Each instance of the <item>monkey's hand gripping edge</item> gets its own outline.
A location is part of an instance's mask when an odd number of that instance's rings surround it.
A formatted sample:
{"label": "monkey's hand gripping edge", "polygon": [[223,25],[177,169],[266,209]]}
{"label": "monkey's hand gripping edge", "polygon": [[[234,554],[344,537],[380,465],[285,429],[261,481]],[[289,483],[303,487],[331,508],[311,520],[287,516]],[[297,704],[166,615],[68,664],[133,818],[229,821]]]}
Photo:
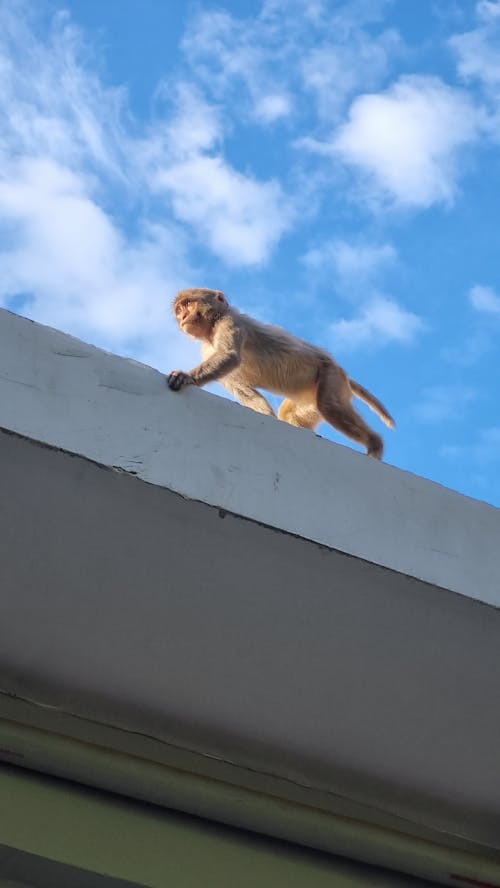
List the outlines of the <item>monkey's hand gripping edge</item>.
{"label": "monkey's hand gripping edge", "polygon": [[179,391],[183,386],[190,385],[196,385],[196,383],[192,376],[182,371],[172,371],[167,378],[167,383],[170,389],[174,391]]}

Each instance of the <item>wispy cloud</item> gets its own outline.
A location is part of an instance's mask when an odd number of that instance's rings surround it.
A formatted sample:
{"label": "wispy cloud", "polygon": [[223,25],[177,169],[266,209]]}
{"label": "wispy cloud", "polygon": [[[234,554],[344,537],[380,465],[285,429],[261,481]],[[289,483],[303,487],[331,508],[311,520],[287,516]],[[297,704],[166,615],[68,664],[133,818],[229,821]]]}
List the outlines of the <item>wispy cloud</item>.
{"label": "wispy cloud", "polygon": [[316,245],[310,249],[300,258],[308,270],[333,285],[336,296],[355,304],[358,310],[353,318],[342,318],[329,327],[334,348],[352,350],[366,345],[379,346],[391,342],[407,344],[426,328],[424,322],[418,315],[405,309],[396,299],[381,292],[380,284],[387,272],[396,266],[398,258],[395,248],[389,243],[351,242],[339,238]]}
{"label": "wispy cloud", "polygon": [[449,39],[450,45],[456,54],[459,73],[466,80],[478,80],[488,87],[494,88],[500,84],[500,50],[499,46],[500,28],[500,3],[496,0],[480,0],[476,5],[477,21],[477,27],[470,31],[455,35]]}
{"label": "wispy cloud", "polygon": [[469,299],[472,305],[477,311],[489,314],[500,316],[500,297],[490,286],[476,285],[469,291]]}
{"label": "wispy cloud", "polygon": [[463,445],[452,444],[444,445],[441,449],[441,454],[446,458],[471,460],[479,466],[500,461],[500,426],[491,426],[479,429],[474,439],[468,443]]}
{"label": "wispy cloud", "polygon": [[90,52],[84,45],[79,32],[72,24],[67,13],[59,12],[41,37],[42,25],[33,6],[20,0],[4,0],[0,8],[0,98],[2,109],[0,151],[4,162],[14,153],[50,157],[54,160],[73,166],[83,163],[104,169],[120,176],[123,161],[124,135],[121,118],[126,95],[120,90],[103,87],[92,68],[94,61]]}
{"label": "wispy cloud", "polygon": [[474,143],[478,137],[482,123],[482,116],[466,93],[448,86],[437,78],[413,75],[401,78],[384,93],[368,94],[358,97],[352,105],[347,122],[340,127],[329,147],[333,156],[338,156],[347,164],[359,170],[384,195],[400,204],[423,208],[435,203],[452,201],[455,193],[461,149]]}
{"label": "wispy cloud", "polygon": [[342,239],[335,239],[311,248],[302,256],[302,260],[310,269],[321,270],[330,275],[333,271],[342,286],[349,289],[361,287],[366,287],[367,283],[371,283],[386,269],[395,263],[397,256],[395,248],[389,244],[352,243]]}
{"label": "wispy cloud", "polygon": [[286,229],[290,227],[293,216],[292,203],[286,201],[278,181],[263,183],[228,166],[220,156],[196,155],[179,161],[157,173],[157,187],[171,195],[173,209],[177,218],[190,224],[198,233],[200,240],[229,265],[254,265],[264,262]]}
{"label": "wispy cloud", "polygon": [[423,321],[415,314],[402,308],[397,302],[382,296],[374,298],[364,306],[356,317],[349,319],[342,319],[330,326],[331,335],[334,346],[338,348],[351,349],[367,344],[375,347],[392,341],[404,344],[412,342],[416,335],[425,328]]}
{"label": "wispy cloud", "polygon": [[226,162],[219,147],[222,140],[223,127],[216,109],[208,104],[193,87],[184,84],[178,88],[175,111],[168,123],[162,127],[158,149],[150,170],[149,184],[153,190],[170,198],[174,216],[191,226],[205,245],[209,247],[229,265],[249,265],[261,263],[267,259],[273,247],[291,224],[294,214],[291,200],[287,200],[278,181],[261,182],[249,174],[244,175]]}
{"label": "wispy cloud", "polygon": [[384,31],[376,37],[358,26],[340,33],[336,40],[327,40],[323,44],[310,50],[303,59],[301,67],[304,88],[310,92],[315,100],[320,119],[331,122],[335,121],[343,109],[347,100],[359,91],[377,87],[389,73],[391,61],[398,52],[401,44],[399,35],[393,30]]}
{"label": "wispy cloud", "polygon": [[227,129],[218,108],[204,101],[191,85],[174,84],[175,103],[164,102],[159,88],[156,118],[142,124],[132,119],[125,91],[106,86],[98,77],[99,61],[67,14],[59,13],[48,23],[32,4],[17,0],[4,0],[0,7],[0,270],[0,304],[19,306],[37,320],[57,325],[108,347],[132,352],[143,360],[159,361],[170,338],[170,351],[177,346],[168,310],[172,292],[196,280],[188,255],[193,233],[201,239],[204,247],[230,265],[246,266],[264,262],[292,219],[292,210],[277,181],[261,181],[249,172],[240,172],[225,159],[222,148]]}
{"label": "wispy cloud", "polygon": [[398,258],[395,248],[389,243],[349,242],[339,238],[310,248],[301,258],[304,265],[311,271],[333,284],[336,296],[355,304],[358,310],[353,318],[342,318],[330,326],[333,347],[343,350],[351,350],[369,345],[376,347],[391,342],[409,344],[425,327],[424,321],[416,314],[404,308],[398,300],[381,292],[380,284],[387,272],[396,266]]}
{"label": "wispy cloud", "polygon": [[449,44],[456,58],[459,75],[470,89],[475,89],[479,100],[484,105],[485,121],[484,125],[485,133],[497,144],[500,140],[500,0],[480,0],[476,4],[477,26],[469,31],[453,35],[449,40]]}
{"label": "wispy cloud", "polygon": [[[283,236],[316,213],[314,181],[326,182],[325,168],[353,172],[377,196],[417,209],[454,200],[463,149],[477,141],[484,118],[465,91],[453,89],[435,77],[407,76],[386,88],[393,60],[403,48],[399,35],[382,24],[388,0],[315,0],[266,0],[254,15],[245,17],[221,9],[197,8],[190,16],[180,58],[156,91],[153,116],[147,121],[133,120],[125,90],[109,87],[97,73],[102,65],[66,12],[57,14],[49,24],[30,2],[4,0],[0,6],[0,101],[4,112],[0,122],[0,302],[8,305],[23,299],[32,316],[113,347],[144,356],[157,355],[159,340],[167,341],[172,328],[165,309],[175,288],[199,282],[207,256],[225,267],[251,269],[265,265]],[[389,243],[336,238],[314,242],[302,260],[319,275],[326,268],[343,296],[355,303],[354,316],[342,318],[332,328],[332,337],[345,345],[392,342],[409,343],[425,328],[423,320],[388,294],[382,277],[397,264],[397,253]],[[236,164],[233,136],[242,121],[245,135],[253,126],[252,138],[268,139],[281,126],[283,156],[295,141],[316,151],[306,173],[275,154],[274,175],[264,175],[247,153],[247,167]],[[498,4],[485,0],[478,6],[481,28],[490,28]],[[334,194],[339,205],[351,201],[350,185]],[[299,152],[299,164],[308,165],[312,155]]]}
{"label": "wispy cloud", "polygon": [[233,99],[239,112],[244,112],[258,122],[266,125],[290,116],[293,109],[293,101],[289,86],[290,77],[280,66],[287,54],[287,28],[288,16],[264,7],[262,14],[245,20],[222,10],[203,10],[194,16],[182,41],[184,53],[189,62],[190,73],[201,81],[217,99]]}
{"label": "wispy cloud", "polygon": [[154,352],[153,339],[162,331],[166,338],[171,327],[165,311],[166,295],[181,282],[188,271],[182,235],[172,224],[139,222],[138,233],[132,240],[106,208],[109,193],[134,192],[130,169],[124,162],[130,143],[121,123],[122,93],[105,88],[83,62],[85,46],[66,15],[57,15],[45,36],[31,6],[5,1],[0,10],[0,102],[4,111],[0,123],[0,220],[1,244],[0,301],[5,305],[24,299],[24,308],[31,316],[111,346],[126,349],[133,340],[136,354],[146,359]]}
{"label": "wispy cloud", "polygon": [[462,419],[468,407],[477,396],[476,390],[470,386],[462,385],[439,385],[425,389],[413,409],[413,413],[418,420],[425,423],[439,423]]}
{"label": "wispy cloud", "polygon": [[244,19],[221,9],[202,9],[192,20],[183,41],[183,48],[191,70],[217,99],[225,98],[231,102],[235,114],[247,116],[264,125],[285,120],[295,114],[303,114],[312,96],[319,118],[330,121],[338,115],[347,99],[361,88],[376,87],[387,74],[391,58],[400,50],[400,38],[394,30],[382,28],[379,32],[366,28],[378,21],[387,5],[386,0],[366,0],[333,4],[329,2],[279,2],[265,0],[259,14]]}

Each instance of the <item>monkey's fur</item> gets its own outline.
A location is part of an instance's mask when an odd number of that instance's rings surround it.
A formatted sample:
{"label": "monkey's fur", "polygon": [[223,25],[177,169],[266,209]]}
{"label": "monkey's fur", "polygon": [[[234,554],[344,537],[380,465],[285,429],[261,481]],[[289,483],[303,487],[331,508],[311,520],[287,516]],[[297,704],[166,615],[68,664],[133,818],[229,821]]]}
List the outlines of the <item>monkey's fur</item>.
{"label": "monkey's fur", "polygon": [[383,439],[368,426],[350,403],[353,395],[363,400],[392,429],[395,423],[383,405],[368,391],[350,378],[329,353],[274,326],[263,324],[231,307],[222,292],[209,289],[194,289],[180,290],[174,301],[173,309],[181,330],[188,335],[202,341],[202,363],[188,373],[172,370],[167,379],[170,388],[177,392],[184,385],[204,385],[217,379],[244,405],[264,414],[275,416],[273,408],[257,389],[263,389],[286,396],[278,411],[279,418],[294,426],[313,429],[324,420],[353,440],[366,447],[368,455],[380,459],[383,453]]}

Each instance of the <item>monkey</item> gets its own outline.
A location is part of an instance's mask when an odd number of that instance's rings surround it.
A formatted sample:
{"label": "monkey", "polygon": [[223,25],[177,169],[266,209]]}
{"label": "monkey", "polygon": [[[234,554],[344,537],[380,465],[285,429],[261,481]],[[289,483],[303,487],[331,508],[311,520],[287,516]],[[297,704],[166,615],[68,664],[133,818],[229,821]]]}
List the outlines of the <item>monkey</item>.
{"label": "monkey", "polygon": [[369,456],[381,459],[383,454],[383,440],[364,420],[351,404],[353,395],[362,400],[392,429],[396,424],[382,403],[361,385],[350,378],[327,351],[289,333],[282,328],[261,323],[233,308],[221,291],[203,288],[180,290],[174,299],[173,311],[181,331],[202,343],[202,362],[188,373],[177,370],[170,373],[167,378],[169,388],[176,392],[186,385],[202,386],[217,380],[244,405],[260,413],[276,417],[275,411],[258,389],[263,389],[285,397],[278,410],[278,418],[293,426],[314,430],[324,420],[354,441],[364,446]]}

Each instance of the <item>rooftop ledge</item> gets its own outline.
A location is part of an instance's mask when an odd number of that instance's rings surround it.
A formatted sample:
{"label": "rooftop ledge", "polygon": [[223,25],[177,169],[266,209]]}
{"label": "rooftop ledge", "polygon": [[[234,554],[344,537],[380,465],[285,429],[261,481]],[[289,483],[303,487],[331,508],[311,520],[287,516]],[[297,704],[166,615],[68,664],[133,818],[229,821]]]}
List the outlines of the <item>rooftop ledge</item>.
{"label": "rooftop ledge", "polygon": [[338,446],[305,430],[295,429],[212,394],[192,388],[176,394],[167,389],[164,375],[151,368],[97,349],[63,333],[3,311],[0,316],[0,425],[29,437],[137,475],[141,479],[267,525],[500,608],[500,510],[393,467],[370,460],[346,446]]}
{"label": "rooftop ledge", "polygon": [[161,373],[2,310],[0,314],[1,577],[3,614],[0,630],[0,758],[35,768],[456,885],[456,875],[500,881],[500,698],[500,512],[491,507],[195,388],[172,394]]}

